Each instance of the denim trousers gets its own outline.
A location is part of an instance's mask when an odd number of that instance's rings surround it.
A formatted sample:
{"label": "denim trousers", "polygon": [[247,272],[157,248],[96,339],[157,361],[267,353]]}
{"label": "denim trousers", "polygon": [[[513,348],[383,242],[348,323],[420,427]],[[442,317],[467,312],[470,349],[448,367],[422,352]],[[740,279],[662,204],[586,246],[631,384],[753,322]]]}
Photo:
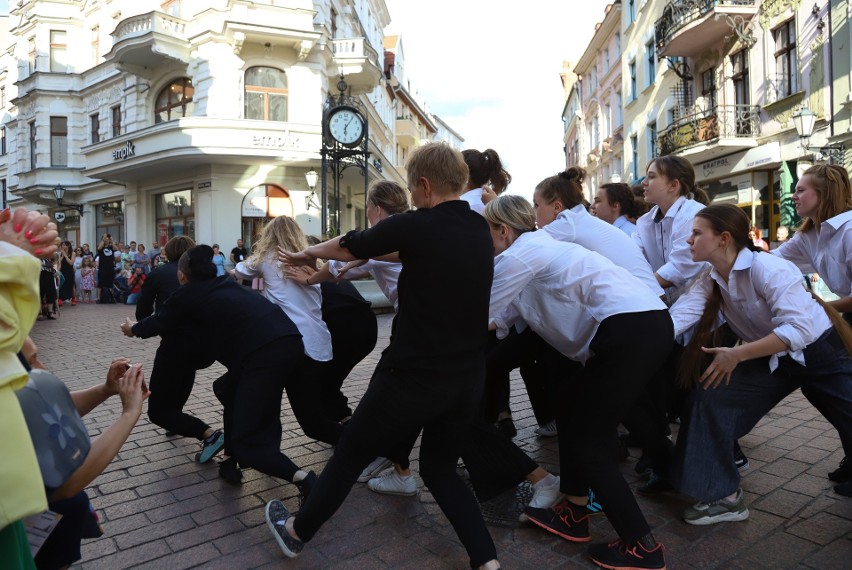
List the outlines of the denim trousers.
{"label": "denim trousers", "polygon": [[742,362],[732,373],[730,384],[711,389],[694,388],[687,398],[676,448],[675,479],[680,491],[701,501],[713,501],[731,495],[740,487],[740,475],[734,463],[733,452],[734,442],[751,431],[761,418],[798,387],[807,399],[838,431],[846,456],[852,455],[852,360],[832,327],[818,339],[804,349],[805,365],[801,365],[788,356],[780,357],[777,369],[770,373],[768,357]]}

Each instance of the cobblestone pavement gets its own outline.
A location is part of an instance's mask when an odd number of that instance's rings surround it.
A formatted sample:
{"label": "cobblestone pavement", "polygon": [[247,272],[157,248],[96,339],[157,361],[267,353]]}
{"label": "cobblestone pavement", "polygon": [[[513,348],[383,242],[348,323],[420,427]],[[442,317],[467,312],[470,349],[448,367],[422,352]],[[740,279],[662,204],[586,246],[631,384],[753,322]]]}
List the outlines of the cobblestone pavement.
{"label": "cobblestone pavement", "polygon": [[[419,498],[377,496],[358,483],[343,506],[295,561],[286,561],[265,526],[262,507],[271,498],[282,498],[289,507],[297,508],[295,486],[246,469],[243,487],[233,488],[218,478],[215,462],[201,466],[194,462],[198,442],[167,436],[143,416],[119,455],[88,491],[104,525],[105,537],[84,543],[81,567],[111,569],[138,567],[163,569],[200,568],[465,568],[469,561],[446,520],[424,491]],[[681,498],[638,499],[657,537],[667,547],[669,568],[797,568],[844,569],[852,568],[852,499],[837,496],[825,474],[836,467],[842,456],[837,433],[797,391],[774,409],[742,443],[751,465],[742,481],[752,512],[749,520],[700,528],[679,521],[679,512],[688,503]],[[158,340],[125,339],[118,325],[134,308],[115,305],[82,305],[64,308],[58,321],[37,322],[32,333],[46,365],[76,390],[102,381],[111,358],[123,355],[150,368]],[[582,545],[573,545],[533,528],[490,526],[504,568],[592,568]],[[538,439],[533,432],[535,423],[520,381],[513,382],[513,405],[519,433],[516,442],[543,465],[558,465],[555,440]],[[329,447],[306,438],[296,423],[285,400],[281,418],[284,423],[283,450],[303,468],[320,471],[332,452]],[[221,425],[221,408],[210,387],[223,369],[217,365],[200,373],[187,409],[215,426]],[[378,349],[354,370],[344,389],[356,402],[365,389],[379,354]],[[110,426],[121,407],[116,398],[85,417],[93,436]],[[594,517],[593,539],[610,540],[615,536],[605,517]],[[391,316],[381,315],[379,350],[386,345]],[[633,471],[635,457],[622,465],[630,484],[639,482]]]}

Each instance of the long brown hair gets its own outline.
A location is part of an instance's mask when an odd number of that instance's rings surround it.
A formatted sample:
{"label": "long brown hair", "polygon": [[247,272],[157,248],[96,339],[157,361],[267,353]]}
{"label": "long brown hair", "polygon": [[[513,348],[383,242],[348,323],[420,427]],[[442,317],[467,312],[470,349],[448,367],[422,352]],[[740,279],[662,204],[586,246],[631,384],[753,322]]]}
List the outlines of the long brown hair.
{"label": "long brown hair", "polygon": [[566,170],[543,180],[535,187],[545,204],[551,204],[558,199],[566,210],[584,203],[583,187],[582,186],[586,176],[586,171],[580,167],[571,167]]}
{"label": "long brown hair", "polygon": [[820,199],[816,215],[816,219],[806,218],[798,229],[802,231],[808,231],[828,219],[846,211],[852,209],[852,186],[847,172],[844,167],[836,165],[814,165],[806,170],[802,176],[808,175],[815,191]]}
{"label": "long brown hair", "polygon": [[495,193],[499,195],[504,191],[513,178],[504,168],[497,152],[492,149],[487,149],[483,152],[473,149],[468,149],[461,152],[469,170],[469,178],[475,187],[482,187],[485,183],[490,182]]}

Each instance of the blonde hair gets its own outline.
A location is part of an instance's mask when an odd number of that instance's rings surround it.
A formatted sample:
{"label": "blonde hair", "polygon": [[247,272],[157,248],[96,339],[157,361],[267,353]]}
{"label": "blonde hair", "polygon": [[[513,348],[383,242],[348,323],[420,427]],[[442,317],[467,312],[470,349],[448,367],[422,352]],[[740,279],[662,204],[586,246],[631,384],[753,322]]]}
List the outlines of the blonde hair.
{"label": "blonde hair", "polygon": [[411,187],[421,177],[427,178],[436,188],[440,194],[460,194],[467,185],[469,174],[468,167],[461,153],[444,143],[429,143],[414,150],[406,162],[407,180]]}
{"label": "blonde hair", "polygon": [[368,203],[381,209],[391,215],[407,211],[410,209],[409,195],[406,190],[394,182],[389,180],[379,180],[373,182],[370,186],[367,199]]}
{"label": "blonde hair", "polygon": [[259,239],[252,249],[252,253],[248,261],[255,266],[259,265],[262,261],[271,256],[277,259],[277,247],[281,247],[288,251],[297,252],[306,249],[307,241],[303,232],[294,219],[284,215],[276,217],[264,226]]}
{"label": "blonde hair", "polygon": [[504,194],[489,202],[485,207],[483,215],[488,222],[494,226],[505,225],[517,234],[535,230],[536,224],[534,211],[530,203],[523,196]]}

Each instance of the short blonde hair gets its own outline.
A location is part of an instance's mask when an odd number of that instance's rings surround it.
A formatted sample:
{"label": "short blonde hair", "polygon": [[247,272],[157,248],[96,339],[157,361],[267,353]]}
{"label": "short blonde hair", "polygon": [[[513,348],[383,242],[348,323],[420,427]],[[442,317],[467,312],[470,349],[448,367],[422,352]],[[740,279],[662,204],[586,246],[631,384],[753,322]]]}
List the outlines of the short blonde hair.
{"label": "short blonde hair", "polygon": [[536,226],[535,213],[530,203],[523,196],[504,194],[489,202],[485,207],[483,215],[488,222],[494,226],[505,225],[517,234],[535,230]]}
{"label": "short blonde hair", "polygon": [[467,185],[469,174],[468,167],[461,153],[444,143],[429,143],[414,150],[406,162],[407,178],[410,187],[417,181],[421,177],[427,178],[435,187],[439,194],[460,194]]}
{"label": "short blonde hair", "polygon": [[407,211],[410,209],[409,192],[391,180],[379,180],[373,182],[370,186],[368,193],[367,203],[382,209],[390,215]]}

